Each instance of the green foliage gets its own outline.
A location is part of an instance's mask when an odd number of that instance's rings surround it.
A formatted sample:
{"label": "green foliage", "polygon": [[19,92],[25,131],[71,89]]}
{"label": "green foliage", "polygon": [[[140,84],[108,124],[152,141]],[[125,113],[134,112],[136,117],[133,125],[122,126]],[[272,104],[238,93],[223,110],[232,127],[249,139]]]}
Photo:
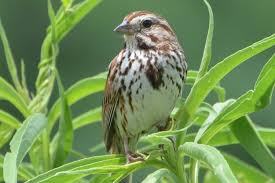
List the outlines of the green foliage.
{"label": "green foliage", "polygon": [[216,176],[220,182],[229,183],[234,183],[238,182],[236,179],[227,163],[221,153],[215,148],[207,145],[194,143],[190,142],[187,142],[179,147],[179,151],[197,160],[204,162],[213,172]]}
{"label": "green foliage", "polygon": [[47,123],[47,120],[44,114],[33,114],[24,121],[23,124],[18,130],[15,134],[10,143],[10,148],[11,152],[6,153],[4,160],[4,180],[7,182],[16,183],[17,181],[17,168],[22,161],[34,142],[38,137],[42,130],[46,127]]}
{"label": "green foliage", "polygon": [[[253,89],[248,91],[236,99],[226,99],[226,89],[220,85],[221,80],[235,68],[252,57],[275,45],[275,34],[261,40],[228,56],[213,67],[209,68],[212,52],[212,42],[214,27],[214,17],[211,7],[208,2],[204,0],[209,13],[209,27],[200,68],[196,71],[189,71],[187,77],[186,84],[192,87],[190,92],[186,99],[179,99],[171,115],[174,120],[171,129],[167,131],[155,133],[142,137],[139,142],[139,151],[148,154],[144,161],[126,164],[125,157],[118,155],[106,155],[87,157],[72,149],[73,137],[75,131],[86,125],[92,124],[101,120],[101,106],[89,110],[72,119],[71,111],[72,105],[90,95],[103,91],[106,79],[107,73],[103,72],[95,76],[80,80],[67,89],[64,89],[56,67],[60,41],[90,12],[102,1],[98,0],[84,0],[77,4],[72,0],[62,0],[60,9],[56,12],[48,0],[48,13],[50,21],[46,36],[42,45],[40,63],[38,67],[39,73],[36,79],[35,93],[31,96],[26,82],[24,61],[21,61],[20,79],[4,28],[0,21],[0,35],[12,83],[7,82],[4,78],[0,77],[0,99],[9,102],[20,112],[25,119],[22,123],[11,114],[0,108],[0,148],[10,142],[10,152],[0,156],[0,181],[4,180],[8,183],[13,183],[18,181],[51,183],[52,182],[119,182],[135,171],[149,167],[154,168],[154,172],[148,175],[142,182],[167,182],[196,183],[198,179],[198,173],[201,168],[207,172],[203,182],[247,182],[251,183],[266,182],[275,182],[275,158],[267,146],[274,147],[275,129],[259,127],[253,124],[248,115],[264,108],[270,104],[275,83],[275,53],[267,62],[260,73]],[[257,169],[232,156],[219,151],[217,147],[232,144],[241,144],[248,153],[258,162],[262,170]],[[60,96],[51,107],[48,103],[55,83],[57,83]],[[218,97],[214,104],[209,104],[204,100],[213,91]],[[90,150],[95,151],[103,147],[102,141]],[[77,156],[77,160],[68,163],[68,155]],[[200,128],[196,131],[189,132],[189,128],[195,126]],[[59,122],[58,131],[52,129]],[[28,153],[29,158],[24,159]]]}
{"label": "green foliage", "polygon": [[[232,124],[231,129],[234,134],[241,144],[251,155],[266,172],[275,179],[275,168],[274,166],[275,162],[275,158],[272,153],[264,143],[257,132],[251,120],[246,116],[246,117],[239,118],[239,119],[235,121],[237,122]],[[253,145],[250,143],[253,142]]]}

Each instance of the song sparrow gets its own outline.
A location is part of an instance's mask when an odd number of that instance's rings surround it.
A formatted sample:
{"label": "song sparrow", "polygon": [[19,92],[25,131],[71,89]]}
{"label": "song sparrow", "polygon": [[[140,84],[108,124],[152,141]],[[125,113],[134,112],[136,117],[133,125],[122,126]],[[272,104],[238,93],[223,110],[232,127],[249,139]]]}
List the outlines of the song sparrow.
{"label": "song sparrow", "polygon": [[152,127],[164,125],[168,122],[169,116],[175,105],[177,99],[181,94],[183,88],[183,84],[186,77],[187,65],[183,51],[172,29],[166,20],[160,16],[147,11],[137,11],[126,16],[123,21],[114,31],[124,34],[125,46],[120,52],[112,61],[109,66],[108,78],[106,83],[102,114],[103,118],[104,138],[107,151],[114,153],[122,153],[127,155],[128,162],[136,160],[135,152],[136,144],[140,135],[149,131]]}

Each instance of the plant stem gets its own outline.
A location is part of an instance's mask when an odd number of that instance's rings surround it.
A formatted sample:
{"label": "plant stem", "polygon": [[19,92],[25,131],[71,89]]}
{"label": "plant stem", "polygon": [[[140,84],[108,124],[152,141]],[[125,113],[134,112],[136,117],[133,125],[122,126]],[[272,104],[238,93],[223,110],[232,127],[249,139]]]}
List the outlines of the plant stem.
{"label": "plant stem", "polygon": [[44,170],[45,171],[51,170],[50,169],[51,165],[50,158],[49,142],[49,138],[47,129],[45,129],[42,134],[42,150],[43,154],[44,168],[43,166]]}
{"label": "plant stem", "polygon": [[198,161],[194,160],[191,160],[190,165],[191,163],[190,168],[191,182],[192,183],[197,183],[198,181]]}
{"label": "plant stem", "polygon": [[181,183],[185,183],[187,182],[185,174],[184,167],[183,158],[179,158],[177,162],[177,174]]}

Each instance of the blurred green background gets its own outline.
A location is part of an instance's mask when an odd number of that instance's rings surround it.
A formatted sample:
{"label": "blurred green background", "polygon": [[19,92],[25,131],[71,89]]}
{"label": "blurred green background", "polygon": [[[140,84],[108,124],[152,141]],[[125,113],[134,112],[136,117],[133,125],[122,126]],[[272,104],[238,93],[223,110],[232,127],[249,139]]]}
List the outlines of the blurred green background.
{"label": "blurred green background", "polygon": [[[122,47],[123,43],[122,37],[112,31],[122,20],[127,13],[136,10],[149,10],[164,15],[174,29],[185,51],[187,58],[189,69],[197,70],[199,66],[208,26],[208,12],[202,0],[120,0],[105,0],[81,22],[60,44],[60,53],[57,64],[63,82],[66,88],[82,78],[91,76],[106,70],[109,63]],[[275,32],[275,0],[232,0],[228,1],[222,0],[210,0],[213,9],[215,18],[215,25],[213,45],[213,55],[212,66],[230,54],[263,38],[268,36]],[[41,46],[49,20],[47,14],[47,0],[0,0],[0,15],[18,65],[22,57],[25,61],[28,84],[33,87],[38,72],[37,67],[39,60]],[[252,88],[262,67],[274,51],[274,47],[240,66],[224,79],[221,84],[227,89],[227,98],[235,98]],[[75,135],[74,148],[86,154],[91,154],[88,149],[102,141],[102,132],[100,122],[78,130]],[[275,96],[273,102],[268,108],[252,115],[252,120],[263,126],[275,127]],[[77,115],[101,104],[102,94],[97,94],[78,103],[73,106],[73,116]],[[235,145],[225,149],[256,165],[249,156],[239,146]],[[0,45],[0,75],[9,79],[2,46]],[[17,113],[11,106],[0,101],[1,108]],[[55,89],[51,104],[58,95]],[[54,4],[56,9],[60,5],[59,1],[55,0]],[[210,96],[208,100],[214,102],[214,97]],[[189,87],[184,94],[188,93]]]}

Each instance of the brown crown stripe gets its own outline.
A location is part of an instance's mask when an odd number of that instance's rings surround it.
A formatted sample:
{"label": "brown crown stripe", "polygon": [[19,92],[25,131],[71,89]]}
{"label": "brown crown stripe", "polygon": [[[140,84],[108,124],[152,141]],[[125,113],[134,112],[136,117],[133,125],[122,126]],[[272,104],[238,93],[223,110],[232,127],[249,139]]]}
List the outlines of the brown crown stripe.
{"label": "brown crown stripe", "polygon": [[129,22],[133,20],[135,18],[139,16],[141,16],[149,14],[154,14],[148,11],[136,11],[138,12],[134,12],[125,17],[125,19]]}

